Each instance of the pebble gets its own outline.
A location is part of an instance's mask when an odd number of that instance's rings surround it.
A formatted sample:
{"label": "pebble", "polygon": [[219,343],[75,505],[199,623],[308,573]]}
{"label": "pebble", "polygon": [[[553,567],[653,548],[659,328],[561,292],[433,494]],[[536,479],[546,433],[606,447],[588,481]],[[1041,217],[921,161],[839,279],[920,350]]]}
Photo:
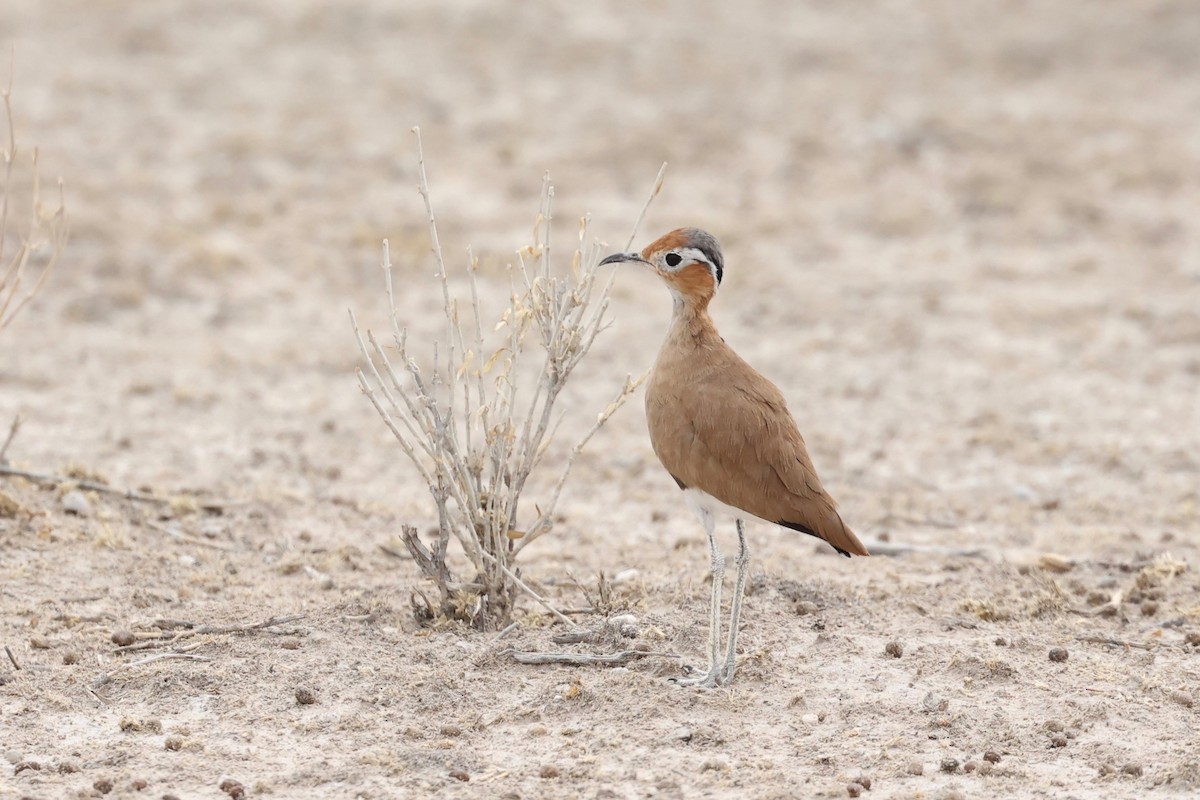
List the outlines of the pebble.
{"label": "pebble", "polygon": [[846,786],[848,796],[852,798],[856,798],[860,796],[864,787],[857,783],[851,783]]}
{"label": "pebble", "polygon": [[1062,732],[1065,728],[1064,723],[1056,719],[1050,719],[1043,725],[1048,731],[1055,732]]}
{"label": "pebble", "polygon": [[994,764],[1001,762],[1001,755],[995,751],[986,751],[983,756],[983,759],[987,762]]}
{"label": "pebble", "polygon": [[165,749],[172,751],[178,751],[182,749],[183,745],[183,740],[181,736],[175,735],[171,735],[166,738],[164,744]]}
{"label": "pebble", "polygon": [[559,769],[554,765],[548,764],[541,767],[539,774],[540,777],[544,779],[549,779],[558,778],[561,774]]}
{"label": "pebble", "polygon": [[1050,746],[1056,748],[1061,748],[1067,746],[1067,737],[1060,733],[1058,734],[1054,734],[1050,739]]}
{"label": "pebble", "polygon": [[452,769],[449,773],[450,777],[463,782],[468,782],[470,779],[469,775],[465,771],[458,769]]}
{"label": "pebble", "polygon": [[61,503],[65,512],[82,517],[89,517],[93,514],[90,502],[84,493],[78,490],[71,490],[62,497]]}
{"label": "pebble", "polygon": [[303,705],[310,705],[317,703],[317,696],[314,691],[306,687],[297,687],[295,690],[295,698],[298,704]]}
{"label": "pebble", "polygon": [[243,785],[238,781],[231,779],[226,779],[221,781],[218,788],[230,796],[231,800],[242,800],[245,796],[245,790]]}
{"label": "pebble", "polygon": [[114,786],[114,784],[112,780],[108,778],[102,778],[94,782],[93,787],[96,791],[102,794],[107,794],[111,792]]}
{"label": "pebble", "polygon": [[806,600],[803,600],[796,603],[795,607],[795,611],[798,615],[802,616],[815,613],[820,610],[819,606],[814,602]]}
{"label": "pebble", "polygon": [[1065,648],[1058,647],[1050,649],[1048,656],[1050,661],[1058,663],[1065,662],[1069,659],[1069,653]]}
{"label": "pebble", "polygon": [[912,761],[907,764],[906,770],[909,775],[919,776],[923,774],[923,763],[916,761]]}
{"label": "pebble", "polygon": [[940,771],[947,773],[954,773],[958,771],[959,763],[957,759],[951,758],[945,758],[940,763]]}
{"label": "pebble", "polygon": [[1195,704],[1195,700],[1189,692],[1181,690],[1174,690],[1169,695],[1172,700],[1188,708],[1192,708]]}
{"label": "pebble", "polygon": [[136,640],[136,638],[132,632],[125,630],[116,630],[111,635],[111,641],[118,646],[125,646],[132,645]]}
{"label": "pebble", "polygon": [[897,641],[890,641],[885,646],[884,650],[885,654],[893,658],[901,658],[903,654],[903,647],[901,643]]}
{"label": "pebble", "polygon": [[966,773],[971,773],[975,772],[979,765],[974,761],[967,761],[963,766],[963,771]]}
{"label": "pebble", "polygon": [[872,786],[872,781],[870,777],[863,775],[856,778],[856,783],[857,783],[867,790],[870,790]]}
{"label": "pebble", "polygon": [[1196,647],[1200,647],[1200,632],[1190,632],[1185,635],[1185,644],[1187,644]]}

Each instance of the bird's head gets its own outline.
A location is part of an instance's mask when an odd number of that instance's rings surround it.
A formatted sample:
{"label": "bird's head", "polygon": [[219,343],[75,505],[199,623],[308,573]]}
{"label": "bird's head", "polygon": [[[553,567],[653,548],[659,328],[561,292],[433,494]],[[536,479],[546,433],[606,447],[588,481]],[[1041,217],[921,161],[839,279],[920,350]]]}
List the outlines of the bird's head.
{"label": "bird's head", "polygon": [[724,270],[723,259],[719,244],[711,234],[696,228],[679,228],[664,235],[645,247],[641,252],[621,253],[610,255],[601,261],[601,265],[625,262],[644,264],[654,270],[667,284],[677,298],[708,301],[715,293],[722,279]]}

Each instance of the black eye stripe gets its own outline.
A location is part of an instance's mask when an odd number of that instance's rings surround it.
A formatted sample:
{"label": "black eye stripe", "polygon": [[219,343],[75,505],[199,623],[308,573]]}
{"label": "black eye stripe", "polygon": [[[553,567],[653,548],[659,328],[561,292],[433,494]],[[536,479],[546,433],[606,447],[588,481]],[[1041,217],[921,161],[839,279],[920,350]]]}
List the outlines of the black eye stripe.
{"label": "black eye stripe", "polygon": [[665,257],[666,264],[673,267],[679,265],[683,259],[678,253],[668,253]]}

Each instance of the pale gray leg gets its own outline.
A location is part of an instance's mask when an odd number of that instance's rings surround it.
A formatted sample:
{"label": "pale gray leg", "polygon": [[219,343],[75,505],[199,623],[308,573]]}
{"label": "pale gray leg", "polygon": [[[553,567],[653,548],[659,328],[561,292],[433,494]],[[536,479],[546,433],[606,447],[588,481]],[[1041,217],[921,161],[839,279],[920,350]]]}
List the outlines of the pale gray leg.
{"label": "pale gray leg", "polygon": [[713,514],[705,509],[697,509],[707,535],[710,547],[712,583],[711,594],[709,652],[710,659],[709,668],[705,675],[693,678],[676,679],[676,683],[683,685],[699,685],[712,687],[717,685],[723,668],[722,660],[720,631],[722,586],[725,568],[725,562],[716,542]]}
{"label": "pale gray leg", "polygon": [[737,569],[734,592],[731,602],[730,623],[728,633],[728,640],[724,665],[718,680],[719,685],[727,685],[732,682],[735,670],[736,646],[740,615],[744,594],[748,566],[750,562],[750,554],[746,541],[743,521],[739,518],[736,523],[739,545],[738,553],[735,561]]}

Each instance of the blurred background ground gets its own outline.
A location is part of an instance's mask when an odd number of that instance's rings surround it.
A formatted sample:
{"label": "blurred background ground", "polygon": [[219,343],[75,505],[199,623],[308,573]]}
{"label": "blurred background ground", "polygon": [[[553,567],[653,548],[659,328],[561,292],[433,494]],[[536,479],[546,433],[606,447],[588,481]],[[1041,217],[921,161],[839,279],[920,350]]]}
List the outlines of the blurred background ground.
{"label": "blurred background ground", "polygon": [[[65,177],[73,238],[43,294],[0,337],[0,420],[25,419],[7,455],[13,465],[227,504],[157,507],[90,493],[83,516],[64,509],[64,491],[0,478],[0,636],[23,669],[0,663],[4,796],[229,796],[234,779],[252,796],[845,797],[866,777],[871,797],[1138,797],[1200,788],[1194,737],[1200,698],[1200,509],[1200,7],[1185,2],[651,3],[636,11],[613,3],[106,3],[9,1],[1,43],[15,47],[14,100],[19,141],[40,146],[44,174]],[[661,162],[671,163],[638,245],[677,225],[703,226],[721,239],[729,269],[713,313],[726,339],[784,390],[827,485],[865,537],[978,552],[845,560],[767,524],[751,527],[755,577],[744,615],[742,674],[733,689],[704,693],[666,686],[675,663],[641,661],[624,671],[515,666],[499,649],[550,645],[534,607],[514,637],[418,628],[408,608],[417,570],[381,550],[403,523],[432,524],[429,497],[355,386],[347,306],[380,327],[378,242],[390,238],[406,322],[425,336],[439,314],[409,127],[421,124],[446,253],[462,262],[473,245],[494,297],[505,293],[503,266],[528,238],[543,170],[555,178],[558,242],[569,242],[586,211],[599,237],[621,247]],[[706,550],[701,532],[651,453],[637,400],[597,436],[568,488],[559,529],[526,552],[525,574],[562,607],[581,607],[598,571],[626,574],[615,595],[642,644],[696,659],[704,644]],[[578,372],[568,402],[585,421],[626,375],[649,367],[670,303],[651,276],[631,271],[617,281],[612,328]],[[139,655],[115,653],[113,631],[149,632],[159,619],[234,626],[303,613],[272,633],[195,636],[203,661],[165,660],[111,672]]]}

